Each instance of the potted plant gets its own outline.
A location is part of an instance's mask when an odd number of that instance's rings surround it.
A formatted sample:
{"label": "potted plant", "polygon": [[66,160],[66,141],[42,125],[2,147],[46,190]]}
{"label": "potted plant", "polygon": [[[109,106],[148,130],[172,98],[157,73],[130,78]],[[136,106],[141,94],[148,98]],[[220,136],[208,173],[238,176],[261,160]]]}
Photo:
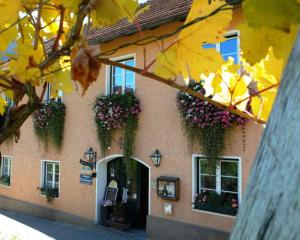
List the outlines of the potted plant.
{"label": "potted plant", "polygon": [[0,183],[7,186],[10,186],[10,176],[0,176]]}
{"label": "potted plant", "polygon": [[107,219],[107,224],[108,226],[119,230],[124,231],[128,230],[131,226],[131,223],[128,218],[127,209],[125,204],[120,203],[116,203],[113,207],[112,209],[112,213],[110,215],[108,221]]}
{"label": "potted plant", "polygon": [[219,194],[213,191],[204,191],[200,193],[201,194],[195,196],[194,207],[196,209],[224,214],[231,215],[236,215],[238,210],[238,200],[235,198],[231,196],[226,196],[226,194],[222,193],[223,194]]}
{"label": "potted plant", "polygon": [[46,196],[47,201],[49,204],[53,204],[52,203],[55,198],[58,198],[58,189],[56,188],[50,189],[52,188],[41,188],[40,191],[41,194]]}

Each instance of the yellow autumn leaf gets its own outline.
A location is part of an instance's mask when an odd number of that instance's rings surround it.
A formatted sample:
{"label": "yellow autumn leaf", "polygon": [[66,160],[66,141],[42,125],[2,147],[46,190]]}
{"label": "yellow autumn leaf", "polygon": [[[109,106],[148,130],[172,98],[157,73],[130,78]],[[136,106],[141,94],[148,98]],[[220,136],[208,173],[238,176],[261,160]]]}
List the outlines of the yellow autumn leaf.
{"label": "yellow autumn leaf", "polygon": [[[201,47],[205,43],[215,43],[224,40],[223,36],[232,18],[232,10],[227,10],[225,11],[221,11],[217,14],[196,23],[182,30],[179,35],[178,38],[172,47],[161,54],[169,57],[165,58],[160,55],[157,57],[155,65],[155,73],[163,77],[168,78],[170,77],[170,71],[174,74],[180,74],[185,80],[192,79],[200,82],[200,75],[203,74],[207,76],[211,73],[215,72],[220,68],[224,61],[220,53],[215,50],[217,49],[208,49]],[[213,1],[209,4],[208,0],[194,0],[185,24],[187,24],[199,17],[204,17],[208,15],[216,9],[227,3],[221,0]],[[170,56],[176,56],[173,62],[166,61]]]}
{"label": "yellow autumn leaf", "polygon": [[[241,101],[249,97],[248,84],[247,79],[243,77],[239,77],[233,90],[232,96],[232,100],[231,104],[234,105],[240,101]],[[236,106],[241,110],[245,110],[247,105],[247,101],[244,101],[237,105]]]}
{"label": "yellow autumn leaf", "polygon": [[74,89],[70,71],[61,71],[56,73],[55,76],[58,80],[60,84],[59,88],[62,92],[67,94],[72,92]]}
{"label": "yellow autumn leaf", "polygon": [[18,42],[18,44],[16,48],[16,53],[15,55],[16,59],[11,60],[8,64],[8,68],[11,74],[15,74],[18,75],[21,81],[26,82],[30,81],[33,85],[38,85],[40,80],[41,75],[41,71],[38,67],[39,63],[43,60],[44,56],[42,47],[40,46],[35,50],[30,42],[24,42],[26,43]]}
{"label": "yellow autumn leaf", "polygon": [[6,29],[8,30],[6,30],[0,34],[0,52],[2,52],[6,51],[9,45],[10,44],[14,41],[16,40],[17,36],[17,31],[16,27],[12,27],[8,29],[7,28],[8,26],[9,28],[9,24],[5,24],[2,28],[0,25],[0,31],[4,31],[2,30]]}
{"label": "yellow autumn leaf", "polygon": [[261,1],[255,0],[245,0],[242,5],[243,9],[243,12],[245,16],[246,20],[250,26],[255,27],[267,27],[276,29],[288,32],[290,31],[290,26],[296,24],[300,24],[300,8],[299,1],[297,4],[296,0],[265,0]]}
{"label": "yellow autumn leaf", "polygon": [[120,20],[124,18],[128,18],[126,19],[131,22],[135,20],[136,16],[146,10],[147,10],[147,7],[137,10],[140,6],[137,0],[115,0],[113,1],[98,1],[94,11],[92,13],[92,20],[95,26],[99,26],[100,27],[112,25],[116,23]]}
{"label": "yellow autumn leaf", "polygon": [[277,59],[274,55],[272,51],[271,50],[267,56],[264,61],[264,65],[266,73],[267,73],[273,76],[276,82],[279,82],[281,78],[283,70],[284,64],[283,59]]}
{"label": "yellow autumn leaf", "polygon": [[[204,43],[213,43],[222,42],[224,39],[224,35],[227,31],[228,26],[232,19],[232,12],[230,9],[225,11],[221,11],[216,14],[194,24],[189,27],[182,30],[179,35],[179,39],[182,40],[186,38],[190,38],[194,40],[193,44],[189,46],[198,48]],[[193,21],[197,18],[204,17],[208,15],[217,9],[225,5],[227,1],[221,0],[211,1],[210,3],[206,0],[194,0],[191,7],[189,14],[185,22],[187,24]],[[192,40],[190,39],[190,43]]]}
{"label": "yellow autumn leaf", "polygon": [[0,97],[0,114],[3,115],[5,111],[5,108],[7,105],[6,101],[2,98],[4,97]]}
{"label": "yellow autumn leaf", "polygon": [[272,90],[261,93],[259,96],[252,97],[251,101],[251,105],[252,113],[258,118],[264,121],[267,121],[272,109],[272,108],[276,95],[277,92],[273,90]]}
{"label": "yellow autumn leaf", "polygon": [[12,90],[8,90],[8,88],[5,92],[5,94],[9,99],[13,100],[13,98],[14,94]]}
{"label": "yellow autumn leaf", "polygon": [[298,26],[292,26],[290,32],[284,32],[277,29],[265,27],[254,28],[244,23],[238,26],[238,28],[240,31],[240,36],[241,48],[243,53],[244,59],[252,65],[262,60],[267,54],[271,46],[276,58],[284,60],[284,63],[286,63],[296,38]]}
{"label": "yellow autumn leaf", "polygon": [[220,75],[218,74],[214,74],[214,76],[211,82],[211,86],[213,90],[213,95],[217,94],[222,92],[222,87],[221,85],[223,80],[222,79]]}
{"label": "yellow autumn leaf", "polygon": [[177,54],[177,50],[176,46],[172,46],[170,49],[163,54],[160,54],[157,56],[156,63],[154,66],[154,73],[157,75],[167,79],[170,79],[174,77],[179,74],[179,70],[176,63],[178,57]]}
{"label": "yellow autumn leaf", "polygon": [[21,7],[21,1],[19,0],[14,0],[10,1],[4,0],[0,0],[0,11],[1,15],[0,22],[0,26],[7,23],[12,24],[17,21]]}
{"label": "yellow autumn leaf", "polygon": [[82,1],[83,0],[70,0],[72,1],[68,0],[60,0],[61,3],[67,8],[74,9],[72,10],[77,10],[79,5]]}
{"label": "yellow autumn leaf", "polygon": [[256,63],[253,67],[248,64],[244,62],[243,65],[244,68],[247,72],[257,84],[258,91],[260,91],[271,86],[276,85],[280,82],[281,77],[284,65],[282,59],[277,59],[274,55],[272,50],[270,49],[266,57],[258,63]]}

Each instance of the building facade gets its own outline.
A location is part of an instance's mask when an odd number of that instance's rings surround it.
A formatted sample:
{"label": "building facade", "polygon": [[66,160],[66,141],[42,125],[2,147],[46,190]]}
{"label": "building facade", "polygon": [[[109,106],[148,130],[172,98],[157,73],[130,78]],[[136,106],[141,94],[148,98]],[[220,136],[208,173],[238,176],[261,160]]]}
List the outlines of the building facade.
{"label": "building facade", "polygon": [[[0,208],[82,225],[102,224],[106,209],[103,204],[108,185],[114,179],[119,185],[118,192],[122,195],[128,179],[122,175],[124,165],[123,150],[118,131],[113,137],[112,145],[105,156],[101,155],[94,120],[93,104],[97,95],[132,89],[140,100],[142,110],[140,114],[134,152],[130,164],[135,174],[131,179],[127,201],[130,206],[128,210],[134,226],[145,227],[150,239],[183,239],[183,237],[193,239],[226,239],[235,221],[234,213],[197,208],[194,199],[204,191],[229,194],[239,205],[242,201],[248,177],[263,130],[262,126],[250,121],[246,124],[244,130],[240,127],[235,127],[225,138],[226,149],[214,169],[214,174],[208,174],[205,169],[205,157],[197,144],[190,146],[181,123],[181,118],[176,106],[176,98],[177,90],[137,74],[111,66],[102,65],[97,82],[93,83],[82,98],[80,90],[61,97],[67,108],[63,144],[60,153],[50,146],[46,151],[36,138],[31,118],[27,120],[21,130],[21,138],[17,144],[11,143],[1,145],[2,158],[1,163]],[[174,30],[183,24],[182,20],[186,17],[190,1],[159,1],[155,0],[148,13],[143,15],[140,20],[144,36],[160,35]],[[129,23],[120,23],[112,28],[91,32],[87,38],[95,52],[104,52],[117,48],[123,43],[135,41],[141,37]],[[145,63],[151,62],[160,51],[156,42],[143,47],[131,46],[117,50],[108,58],[133,66],[143,68]],[[96,173],[92,179],[92,184],[83,184],[80,180],[83,166],[79,161],[90,146],[97,152]],[[228,36],[228,42],[224,44],[223,57],[232,56],[238,61],[239,51],[239,39],[235,26],[241,17],[241,13],[237,11]],[[40,190],[46,187],[58,189],[52,204],[47,203],[45,195]],[[160,165],[156,168],[150,156],[157,148],[161,155]],[[164,40],[165,47],[171,43],[176,36]],[[212,47],[222,48],[221,45]]]}

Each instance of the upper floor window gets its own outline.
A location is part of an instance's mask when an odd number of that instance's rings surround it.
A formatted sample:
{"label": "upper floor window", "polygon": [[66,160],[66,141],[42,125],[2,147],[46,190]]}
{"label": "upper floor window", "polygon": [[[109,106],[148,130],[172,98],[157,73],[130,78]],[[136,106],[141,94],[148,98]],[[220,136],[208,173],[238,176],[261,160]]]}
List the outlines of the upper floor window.
{"label": "upper floor window", "polygon": [[196,179],[194,206],[195,209],[197,209],[231,215],[236,215],[239,206],[240,200],[240,180],[239,163],[239,159],[231,158],[221,158],[216,161],[216,164],[209,163],[207,159],[203,157],[198,157],[195,162],[196,176],[195,181]]}
{"label": "upper floor window", "polygon": [[48,83],[47,86],[44,97],[44,102],[46,103],[50,103],[48,102],[53,101],[62,102],[62,99],[63,93],[60,89],[59,92],[58,90],[57,97],[53,97],[51,93],[51,84]]}
{"label": "upper floor window", "polygon": [[229,57],[232,57],[233,58],[235,63],[239,63],[240,59],[239,58],[239,39],[237,34],[230,34],[232,35],[227,35],[225,36],[226,40],[220,43],[212,44],[204,44],[203,47],[206,48],[214,48],[221,53],[222,56],[225,61],[227,61]]}
{"label": "upper floor window", "polygon": [[[110,82],[109,91],[111,93],[123,93],[127,91],[134,91],[135,89],[135,76],[134,72],[118,67],[114,66],[110,66],[110,79],[109,84]],[[135,63],[135,62],[134,58],[128,58],[117,62],[134,67]]]}
{"label": "upper floor window", "polygon": [[11,157],[6,156],[2,156],[2,158],[0,160],[0,184],[8,186],[10,186],[11,168]]}

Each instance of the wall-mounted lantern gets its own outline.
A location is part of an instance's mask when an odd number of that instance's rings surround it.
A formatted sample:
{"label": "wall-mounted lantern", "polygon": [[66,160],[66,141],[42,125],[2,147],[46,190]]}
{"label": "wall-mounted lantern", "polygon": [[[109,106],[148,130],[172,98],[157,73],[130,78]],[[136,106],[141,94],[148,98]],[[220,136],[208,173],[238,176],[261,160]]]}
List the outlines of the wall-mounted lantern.
{"label": "wall-mounted lantern", "polygon": [[150,156],[152,160],[155,167],[158,167],[160,164],[162,156],[161,155],[158,149],[156,149],[154,153]]}
{"label": "wall-mounted lantern", "polygon": [[96,154],[97,154],[92,148],[91,146],[84,154],[84,160],[88,162],[92,162],[96,161]]}

